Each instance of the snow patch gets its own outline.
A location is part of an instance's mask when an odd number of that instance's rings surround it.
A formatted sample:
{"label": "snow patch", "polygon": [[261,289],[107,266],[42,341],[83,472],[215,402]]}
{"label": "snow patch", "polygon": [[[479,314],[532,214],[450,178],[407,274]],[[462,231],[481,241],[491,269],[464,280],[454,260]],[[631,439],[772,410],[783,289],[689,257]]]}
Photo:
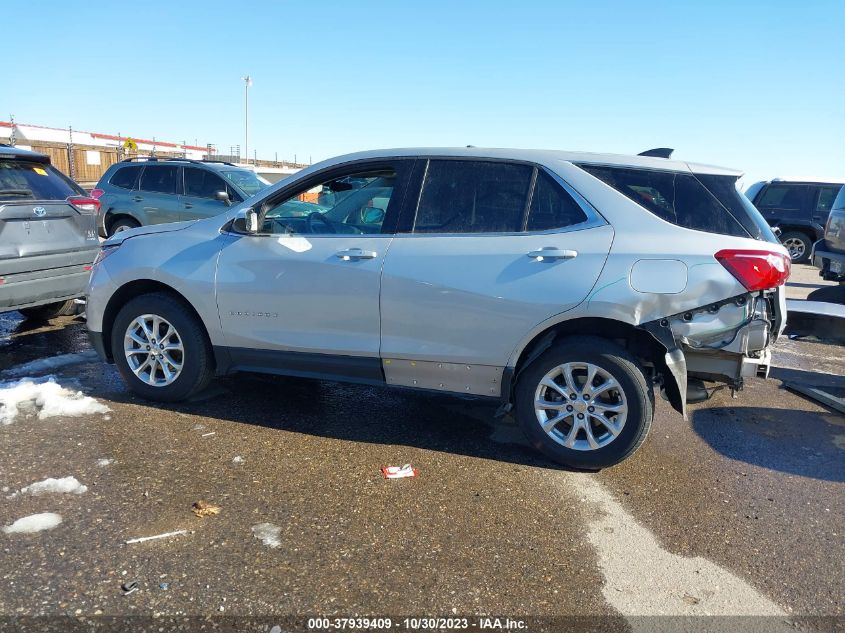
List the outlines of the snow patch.
{"label": "snow patch", "polygon": [[11,424],[21,409],[38,410],[38,419],[43,419],[60,416],[78,417],[83,415],[107,412],[111,410],[80,391],[74,392],[60,386],[52,375],[43,380],[26,377],[14,382],[0,383],[0,424],[5,425]]}
{"label": "snow patch", "polygon": [[34,483],[9,496],[9,499],[19,495],[37,495],[53,493],[68,494],[83,494],[88,490],[87,486],[83,485],[73,476],[69,476],[61,478],[48,478],[42,481]]}
{"label": "snow patch", "polygon": [[261,523],[251,527],[251,529],[255,538],[260,539],[263,543],[263,544],[272,548],[276,548],[281,545],[280,536],[281,529],[280,527],[270,523]]}
{"label": "snow patch", "polygon": [[13,377],[20,377],[47,372],[71,365],[96,361],[98,357],[95,351],[91,350],[85,352],[65,354],[38,359],[21,365],[15,366],[3,371],[3,375]]}
{"label": "snow patch", "polygon": [[59,514],[53,513],[40,513],[20,518],[10,525],[2,527],[4,534],[25,534],[34,533],[55,528],[62,523],[62,518]]}

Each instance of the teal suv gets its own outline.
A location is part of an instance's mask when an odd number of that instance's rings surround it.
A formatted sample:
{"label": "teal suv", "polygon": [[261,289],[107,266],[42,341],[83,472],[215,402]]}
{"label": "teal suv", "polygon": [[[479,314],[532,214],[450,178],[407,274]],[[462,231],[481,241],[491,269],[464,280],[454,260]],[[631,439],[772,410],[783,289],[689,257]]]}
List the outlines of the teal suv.
{"label": "teal suv", "polygon": [[208,218],[225,212],[231,204],[240,203],[271,184],[251,170],[228,162],[181,159],[160,160],[153,158],[131,158],[111,166],[97,184],[90,194],[101,202],[97,220],[98,232],[104,238],[124,230],[154,224]]}

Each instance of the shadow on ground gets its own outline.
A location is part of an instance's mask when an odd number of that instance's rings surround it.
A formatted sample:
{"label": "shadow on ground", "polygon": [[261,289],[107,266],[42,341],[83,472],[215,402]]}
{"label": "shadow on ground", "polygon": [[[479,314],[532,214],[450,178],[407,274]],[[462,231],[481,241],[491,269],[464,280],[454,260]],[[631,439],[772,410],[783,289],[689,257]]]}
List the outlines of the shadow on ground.
{"label": "shadow on ground", "polygon": [[828,481],[845,482],[845,418],[837,412],[816,412],[764,407],[714,407],[696,411],[692,418],[693,430],[715,450],[728,458],[781,472]]}

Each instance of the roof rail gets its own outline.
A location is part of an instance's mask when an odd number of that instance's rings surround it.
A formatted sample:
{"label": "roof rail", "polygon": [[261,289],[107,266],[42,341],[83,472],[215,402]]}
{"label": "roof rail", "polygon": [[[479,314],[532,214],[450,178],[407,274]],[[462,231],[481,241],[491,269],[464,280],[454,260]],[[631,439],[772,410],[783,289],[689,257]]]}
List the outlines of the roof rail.
{"label": "roof rail", "polygon": [[641,156],[654,157],[669,159],[674,151],[674,149],[670,148],[654,148],[642,152],[637,155]]}
{"label": "roof rail", "polygon": [[237,166],[236,164],[224,161],[210,160],[200,160],[177,157],[173,157],[139,156],[127,158],[120,162],[144,161],[159,162],[159,161],[180,162],[195,164],[213,163],[222,164],[233,166]]}

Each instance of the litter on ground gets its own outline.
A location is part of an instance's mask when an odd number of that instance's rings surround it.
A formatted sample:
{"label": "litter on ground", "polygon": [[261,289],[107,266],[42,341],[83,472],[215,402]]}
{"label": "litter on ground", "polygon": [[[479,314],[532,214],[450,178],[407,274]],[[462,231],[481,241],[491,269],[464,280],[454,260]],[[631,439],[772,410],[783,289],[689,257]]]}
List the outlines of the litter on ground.
{"label": "litter on ground", "polygon": [[232,463],[236,464],[240,464],[244,463],[245,459],[241,456],[235,456],[232,461]]}
{"label": "litter on ground", "polygon": [[204,500],[200,500],[192,504],[192,510],[195,515],[199,517],[205,517],[219,514],[221,510],[220,506],[214,505]]}
{"label": "litter on ground", "polygon": [[110,465],[114,462],[114,460],[110,458],[101,458],[97,460],[97,466],[102,467],[106,467]]}
{"label": "litter on ground", "polygon": [[62,518],[59,514],[53,513],[41,513],[31,515],[18,519],[11,524],[2,528],[4,534],[27,534],[34,533],[55,528],[62,523]]}
{"label": "litter on ground", "polygon": [[131,544],[172,537],[187,534],[188,530],[179,530],[165,533],[152,536],[140,537],[132,539],[125,541],[125,544]]}
{"label": "litter on ground", "polygon": [[281,545],[280,536],[281,529],[280,527],[270,523],[261,523],[251,527],[251,529],[255,538],[261,540],[263,544],[272,548],[276,548]]}
{"label": "litter on ground", "polygon": [[410,463],[402,466],[386,466],[381,468],[381,471],[385,479],[394,479],[414,477],[418,474],[417,469],[413,468]]}

